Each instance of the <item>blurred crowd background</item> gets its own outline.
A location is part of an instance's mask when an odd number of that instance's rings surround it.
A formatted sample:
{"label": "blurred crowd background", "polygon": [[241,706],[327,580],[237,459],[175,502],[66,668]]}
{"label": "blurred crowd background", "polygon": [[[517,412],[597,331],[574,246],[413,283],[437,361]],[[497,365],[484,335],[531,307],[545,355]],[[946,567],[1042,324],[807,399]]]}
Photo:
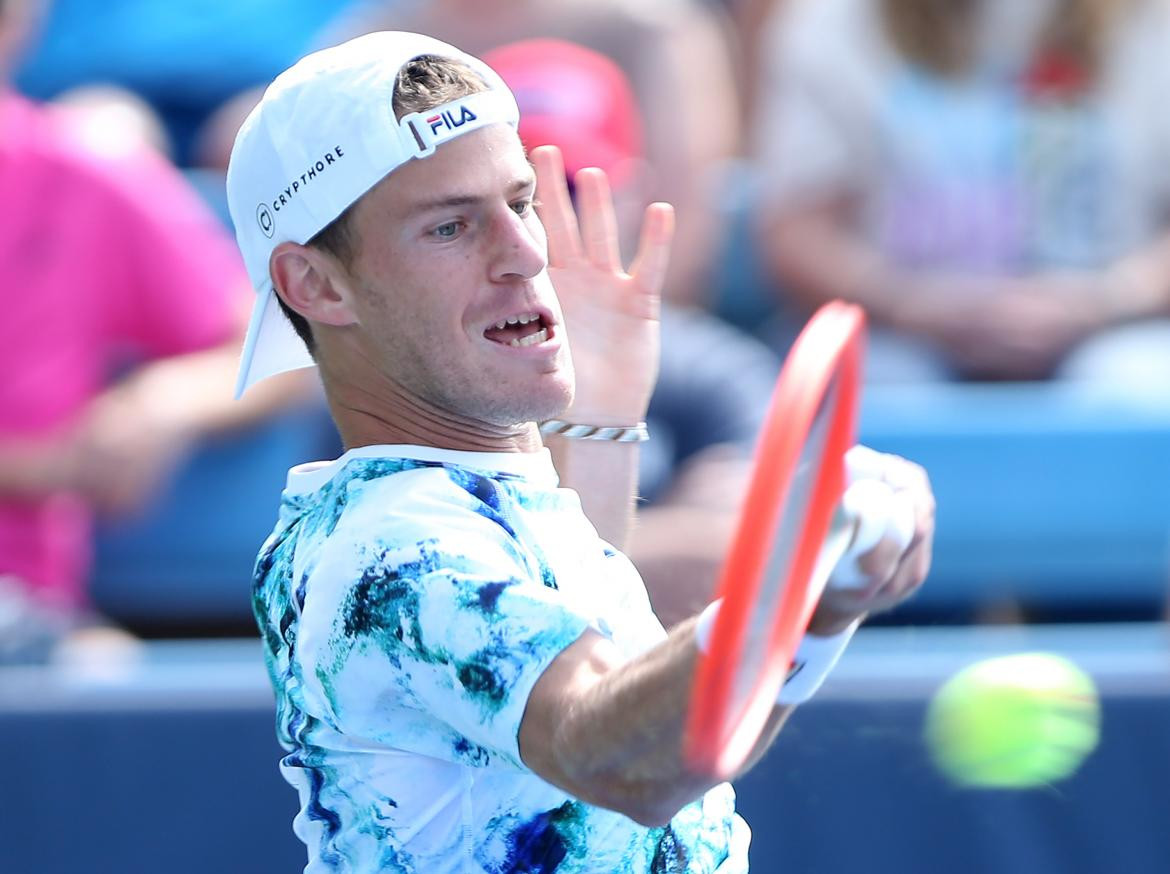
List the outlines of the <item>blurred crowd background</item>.
{"label": "blurred crowd background", "polygon": [[341,451],[312,373],[273,380],[233,403],[230,390],[251,292],[232,241],[223,182],[234,133],[268,81],[306,52],[373,29],[420,30],[486,58],[518,94],[526,145],[559,144],[569,170],[601,165],[612,179],[628,256],[642,208],[655,199],[675,203],[679,226],[663,321],[663,363],[642,470],[643,511],[631,553],[645,574],[670,575],[700,609],[729,537],[755,434],[783,355],[812,310],[837,296],[863,304],[870,318],[861,439],[925,464],[940,500],[935,573],[918,599],[875,622],[886,629],[1075,628],[1085,647],[1163,622],[1170,572],[1170,92],[1170,3],[1156,0],[320,0],[0,0],[0,541],[0,666],[48,666],[81,674],[149,658],[150,645],[199,638],[231,644],[256,636],[249,603],[251,561],[272,524],[286,468]]}

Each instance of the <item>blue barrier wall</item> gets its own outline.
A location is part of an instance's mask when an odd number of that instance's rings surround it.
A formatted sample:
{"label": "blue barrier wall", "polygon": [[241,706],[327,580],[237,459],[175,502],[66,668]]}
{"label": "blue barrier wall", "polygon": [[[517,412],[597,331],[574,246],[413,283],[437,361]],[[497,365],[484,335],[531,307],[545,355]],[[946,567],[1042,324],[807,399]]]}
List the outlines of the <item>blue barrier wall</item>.
{"label": "blue barrier wall", "polygon": [[1017,385],[942,385],[931,387],[870,389],[863,406],[861,439],[877,448],[895,452],[922,463],[930,474],[938,502],[935,560],[928,585],[899,615],[907,619],[962,614],[963,609],[1011,598],[1042,610],[1091,616],[1094,610],[1149,618],[1159,614],[1170,582],[1170,418],[1170,406],[1163,393],[1102,393],[1071,385],[1021,384]]}
{"label": "blue barrier wall", "polygon": [[[737,783],[741,811],[753,828],[752,871],[782,874],[1048,874],[1141,874],[1170,871],[1170,652],[1164,626],[1131,625],[986,631],[891,629],[864,629],[816,700],[797,712],[778,744],[755,770]],[[42,669],[0,669],[0,744],[8,753],[0,812],[0,870],[13,874],[271,872],[300,871],[304,855],[289,826],[297,804],[278,774],[271,699],[255,640],[235,643],[154,644],[137,667],[83,677]],[[932,770],[920,741],[922,715],[930,694],[951,671],[980,656],[1039,647],[1073,656],[1099,681],[1104,701],[1103,744],[1074,778],[1057,786],[1019,793],[959,791]]]}

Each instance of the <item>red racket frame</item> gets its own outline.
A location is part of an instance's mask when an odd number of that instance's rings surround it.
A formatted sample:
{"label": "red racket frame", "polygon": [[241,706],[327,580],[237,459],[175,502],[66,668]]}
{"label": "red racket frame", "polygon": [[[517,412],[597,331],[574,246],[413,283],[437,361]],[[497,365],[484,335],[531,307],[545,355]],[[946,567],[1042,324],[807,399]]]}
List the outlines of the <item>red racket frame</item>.
{"label": "red racket frame", "polygon": [[[692,768],[726,780],[740,769],[758,741],[817,603],[806,596],[814,566],[846,484],[844,454],[855,441],[865,317],[860,307],[835,300],[823,306],[806,325],[785,360],[756,449],[753,475],[740,515],[736,534],[722,569],[717,591],[723,602],[713,628],[708,652],[698,659],[685,738],[685,755]],[[805,508],[793,507],[792,512],[804,511],[805,525],[798,537],[769,638],[763,668],[740,713],[733,712],[737,667],[741,661],[753,608],[758,599],[776,531],[806,442],[835,376],[839,382],[821,461]]]}

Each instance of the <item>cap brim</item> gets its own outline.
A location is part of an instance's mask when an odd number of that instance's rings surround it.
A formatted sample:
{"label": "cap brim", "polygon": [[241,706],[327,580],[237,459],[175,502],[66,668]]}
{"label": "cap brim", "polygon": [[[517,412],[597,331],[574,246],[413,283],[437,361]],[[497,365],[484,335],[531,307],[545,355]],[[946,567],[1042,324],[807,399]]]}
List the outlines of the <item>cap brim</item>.
{"label": "cap brim", "polygon": [[246,334],[235,391],[237,400],[253,384],[265,378],[282,372],[314,366],[314,362],[305,345],[281,309],[272,287],[270,283],[257,294]]}

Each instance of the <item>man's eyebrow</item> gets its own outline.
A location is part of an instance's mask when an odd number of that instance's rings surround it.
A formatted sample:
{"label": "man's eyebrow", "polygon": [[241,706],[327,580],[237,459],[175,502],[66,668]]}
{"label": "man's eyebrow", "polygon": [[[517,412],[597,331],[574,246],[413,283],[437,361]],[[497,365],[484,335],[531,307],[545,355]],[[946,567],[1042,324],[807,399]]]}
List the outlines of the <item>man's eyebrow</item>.
{"label": "man's eyebrow", "polygon": [[[493,198],[496,195],[466,194],[453,194],[430,200],[418,201],[412,205],[412,210],[422,212],[446,208],[477,205]],[[507,197],[513,197],[534,187],[536,180],[534,174],[528,174],[517,178],[505,187],[504,192]]]}

